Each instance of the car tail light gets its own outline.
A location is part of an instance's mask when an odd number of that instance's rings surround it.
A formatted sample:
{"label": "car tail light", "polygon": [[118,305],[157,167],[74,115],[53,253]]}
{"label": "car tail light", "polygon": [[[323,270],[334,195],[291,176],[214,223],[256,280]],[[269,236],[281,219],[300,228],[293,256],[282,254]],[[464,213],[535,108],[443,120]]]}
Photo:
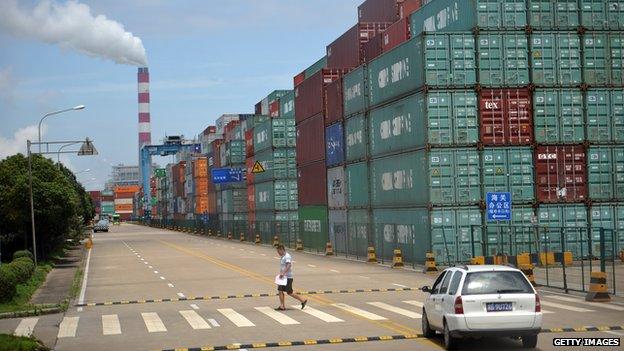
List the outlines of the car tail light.
{"label": "car tail light", "polygon": [[455,298],[454,309],[455,314],[464,314],[462,298],[459,296]]}
{"label": "car tail light", "polygon": [[535,312],[541,312],[541,304],[540,299],[538,294],[535,294]]}

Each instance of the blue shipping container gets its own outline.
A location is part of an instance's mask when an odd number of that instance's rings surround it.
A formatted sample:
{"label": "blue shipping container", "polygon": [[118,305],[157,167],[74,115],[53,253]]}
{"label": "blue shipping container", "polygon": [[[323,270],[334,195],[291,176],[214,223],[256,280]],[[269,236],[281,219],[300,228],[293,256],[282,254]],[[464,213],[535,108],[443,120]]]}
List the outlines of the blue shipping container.
{"label": "blue shipping container", "polygon": [[344,134],[343,125],[341,122],[332,125],[326,128],[325,134],[326,142],[326,165],[329,166],[337,165],[344,162]]}

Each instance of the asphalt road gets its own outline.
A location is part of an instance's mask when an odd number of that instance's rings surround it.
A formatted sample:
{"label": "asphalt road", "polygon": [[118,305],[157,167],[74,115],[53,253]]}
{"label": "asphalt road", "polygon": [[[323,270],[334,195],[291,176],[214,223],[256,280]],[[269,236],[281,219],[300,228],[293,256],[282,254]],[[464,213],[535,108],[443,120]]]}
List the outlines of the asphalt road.
{"label": "asphalt road", "polygon": [[[348,338],[419,334],[421,305],[426,295],[419,291],[364,292],[309,295],[309,307],[302,311],[294,298],[286,301],[293,309],[277,314],[273,308],[278,306],[278,297],[236,297],[247,294],[275,293],[274,278],[280,266],[275,250],[270,247],[211,238],[127,224],[112,227],[111,233],[96,233],[89,260],[88,275],[84,297],[75,302],[88,305],[70,308],[65,314],[21,319],[0,320],[0,331],[33,335],[47,339],[56,334],[55,350],[154,350],[226,345],[314,340],[327,340],[332,344],[280,347],[289,350],[441,350],[441,338],[430,340],[419,338],[403,340],[344,343]],[[292,251],[294,261],[295,291],[362,289],[396,289],[413,288],[432,283],[434,276],[412,271]],[[608,304],[588,304],[579,296],[562,294],[553,290],[541,290],[544,314],[544,328],[624,325],[624,301],[620,299]],[[620,337],[624,342],[624,331],[610,331],[551,333],[540,334],[539,350],[578,350],[582,348],[554,347],[552,337]],[[521,349],[519,341],[511,340],[484,339],[463,341],[461,350],[477,350]],[[199,297],[223,296],[218,299],[190,300]],[[591,348],[616,351],[620,347]],[[166,302],[147,302],[161,299],[174,299]],[[91,303],[107,303],[102,306],[87,306]]]}

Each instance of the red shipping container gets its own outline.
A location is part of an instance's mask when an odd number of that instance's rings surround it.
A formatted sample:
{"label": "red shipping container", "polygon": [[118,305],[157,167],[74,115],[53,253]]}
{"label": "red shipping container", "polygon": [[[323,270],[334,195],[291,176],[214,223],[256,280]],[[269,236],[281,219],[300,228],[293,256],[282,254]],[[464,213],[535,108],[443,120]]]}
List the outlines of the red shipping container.
{"label": "red shipping container", "polygon": [[322,69],[304,81],[295,88],[295,116],[297,124],[308,118],[321,113],[325,113],[326,109],[325,98],[325,86],[348,72],[348,70],[342,69]]}
{"label": "red shipping container", "polygon": [[339,120],[343,119],[343,91],[342,78],[338,78],[331,83],[326,86],[326,96],[327,108],[325,116],[325,125],[331,124]]}
{"label": "red shipping container", "polygon": [[480,103],[479,116],[481,128],[480,134],[481,140],[484,145],[529,145],[534,141],[531,96],[528,88],[521,88],[519,89],[485,89],[480,92]]}
{"label": "red shipping container", "polygon": [[399,4],[399,18],[402,19],[407,17],[414,12],[418,10],[419,10],[422,5],[422,0],[405,0]]}
{"label": "red shipping container", "polygon": [[211,145],[213,156],[213,165],[211,166],[218,168],[221,163],[220,156],[220,148],[224,141],[223,139],[217,139],[212,142]]}
{"label": "red shipping container", "polygon": [[535,153],[535,164],[537,197],[538,201],[542,203],[573,202],[584,202],[587,198],[587,188],[586,153],[584,146],[580,145],[567,145],[563,146],[537,146]]}
{"label": "red shipping container", "polygon": [[410,39],[411,35],[409,16],[400,20],[389,27],[382,34],[383,39],[382,42],[382,48],[383,52],[386,52],[401,44]]}
{"label": "red shipping container", "polygon": [[387,22],[360,22],[352,27],[346,32],[333,42],[327,46],[326,50],[327,54],[327,68],[354,68],[365,62],[364,59],[363,45],[375,36],[379,34],[393,23]]}
{"label": "red shipping container", "polygon": [[246,159],[245,167],[246,169],[246,183],[249,184],[253,184],[255,180],[255,175],[256,174],[252,173],[253,167],[255,163],[255,159],[252,157],[250,157]]}
{"label": "red shipping container", "polygon": [[247,200],[248,210],[252,212],[255,212],[256,208],[255,203],[255,186],[253,185],[248,185],[247,188]]}
{"label": "red shipping container", "polygon": [[[256,226],[255,227],[256,217],[256,213],[254,212],[248,212],[248,221],[249,227],[251,231],[255,230]],[[255,235],[257,234],[252,232],[253,236],[253,240],[255,240]]]}
{"label": "red shipping container", "polygon": [[254,109],[255,115],[261,115],[262,113],[262,104],[261,102],[257,102],[259,103],[255,104]]}
{"label": "red shipping container", "polygon": [[320,160],[325,160],[325,152],[324,119],[322,114],[318,114],[297,125],[296,129],[297,133],[296,138],[296,155],[297,165],[303,165]]}
{"label": "red shipping container", "polygon": [[362,47],[364,57],[364,61],[368,63],[374,59],[382,54],[382,45],[383,33],[379,33],[372,38],[366,43]]}
{"label": "red shipping container", "polygon": [[201,133],[206,136],[213,133],[216,133],[216,126],[209,126]]}
{"label": "red shipping container", "polygon": [[301,83],[306,79],[305,75],[305,71],[302,72],[293,77],[293,86],[295,87]]}
{"label": "red shipping container", "polygon": [[358,22],[396,22],[399,18],[399,4],[404,0],[367,0],[358,7]]}
{"label": "red shipping container", "polygon": [[299,206],[320,205],[327,205],[327,192],[326,167],[324,161],[319,161],[298,168],[298,200]]}
{"label": "red shipping container", "polygon": [[253,139],[253,128],[249,130],[245,131],[245,143],[246,157],[250,157],[253,156],[254,152]]}
{"label": "red shipping container", "polygon": [[270,117],[275,118],[279,117],[280,113],[280,99],[277,99],[275,100],[269,104],[269,113]]}

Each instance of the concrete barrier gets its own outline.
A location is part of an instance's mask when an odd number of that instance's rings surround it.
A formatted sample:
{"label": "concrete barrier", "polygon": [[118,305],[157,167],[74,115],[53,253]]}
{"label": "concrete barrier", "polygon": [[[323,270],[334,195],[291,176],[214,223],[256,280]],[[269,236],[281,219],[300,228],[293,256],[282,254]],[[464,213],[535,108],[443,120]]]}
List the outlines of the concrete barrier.
{"label": "concrete barrier", "polygon": [[433,274],[438,272],[438,270],[436,266],[435,257],[433,253],[427,251],[426,256],[425,267],[423,273]]}
{"label": "concrete barrier", "polygon": [[586,301],[601,302],[607,302],[611,300],[607,288],[607,276],[606,272],[591,272],[590,279],[590,287],[588,292],[585,298]]}
{"label": "concrete barrier", "polygon": [[304,247],[303,248],[303,243],[301,239],[297,239],[296,244],[296,251],[303,251]]}
{"label": "concrete barrier", "polygon": [[375,249],[374,246],[369,246],[367,250],[367,262],[371,263],[375,263],[377,262]]}
{"label": "concrete barrier", "polygon": [[400,249],[395,249],[393,252],[393,261],[392,266],[393,268],[398,267],[402,267],[404,266],[402,257],[402,253]]}
{"label": "concrete barrier", "polygon": [[326,246],[326,250],[325,255],[329,256],[334,255],[333,247],[331,242],[327,242]]}

